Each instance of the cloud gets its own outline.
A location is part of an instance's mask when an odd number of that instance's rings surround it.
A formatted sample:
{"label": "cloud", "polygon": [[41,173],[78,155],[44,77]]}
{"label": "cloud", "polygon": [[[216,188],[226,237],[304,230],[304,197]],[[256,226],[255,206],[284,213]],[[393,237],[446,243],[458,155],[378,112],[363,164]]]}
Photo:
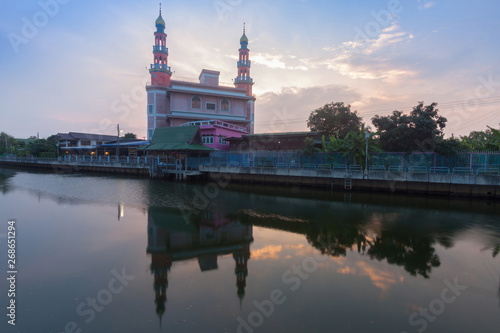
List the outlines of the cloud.
{"label": "cloud", "polygon": [[[265,66],[272,69],[293,70],[297,70],[306,71],[309,69],[304,61],[300,59],[293,55],[287,55],[264,53],[252,53],[251,58],[252,63]],[[226,56],[238,60],[238,57],[231,55]]]}
{"label": "cloud", "polygon": [[405,43],[414,39],[414,35],[410,33],[402,31],[400,26],[393,22],[391,25],[381,30],[380,34],[374,38],[370,39],[367,35],[360,34],[359,36],[368,38],[355,38],[355,40],[343,42],[339,47],[335,45],[323,48],[323,50],[333,53],[333,56],[325,59],[313,60],[318,66],[325,66],[329,69],[334,70],[345,76],[355,79],[364,79],[371,80],[380,79],[386,82],[393,83],[404,78],[413,76],[417,73],[405,65],[394,60],[401,54],[401,48]]}
{"label": "cloud", "polygon": [[256,113],[256,127],[260,133],[275,132],[307,131],[306,121],[309,116],[310,112],[330,102],[342,101],[348,104],[360,99],[360,95],[355,91],[345,86],[337,85],[328,85],[330,86],[304,88],[294,87],[285,87],[281,91],[265,93],[257,97],[258,109],[258,113]]}
{"label": "cloud", "polygon": [[430,8],[436,5],[436,3],[432,1],[426,0],[418,0],[419,4],[418,8],[420,9],[418,10],[425,10]]}

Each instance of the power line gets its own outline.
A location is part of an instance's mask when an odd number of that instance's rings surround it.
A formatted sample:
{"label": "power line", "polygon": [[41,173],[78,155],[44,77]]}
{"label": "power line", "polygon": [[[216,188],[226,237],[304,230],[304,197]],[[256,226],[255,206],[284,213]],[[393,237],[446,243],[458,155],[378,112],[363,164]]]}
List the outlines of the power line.
{"label": "power line", "polygon": [[[493,97],[470,99],[471,103],[468,103],[469,100],[452,101],[437,104],[438,109],[445,109],[454,108],[460,106],[465,108],[470,107],[500,104],[500,96],[495,96]],[[264,121],[259,122],[255,122],[255,124],[275,124],[286,123],[286,124],[306,121],[309,117],[305,118],[295,118],[288,120]],[[406,106],[408,107],[403,107],[391,109],[386,109],[372,110],[363,112],[359,112],[361,117],[381,112],[381,113],[390,112],[397,110],[408,109],[413,109],[414,106]]]}

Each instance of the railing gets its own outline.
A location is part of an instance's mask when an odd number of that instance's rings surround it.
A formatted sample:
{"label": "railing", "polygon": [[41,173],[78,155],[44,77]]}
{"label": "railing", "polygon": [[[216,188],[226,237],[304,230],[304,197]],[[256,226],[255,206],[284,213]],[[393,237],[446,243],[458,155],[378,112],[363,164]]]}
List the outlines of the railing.
{"label": "railing", "polygon": [[237,62],[237,65],[240,66],[251,66],[251,61],[249,60],[241,60]]}
{"label": "railing", "polygon": [[168,55],[168,48],[164,46],[161,46],[157,45],[159,46],[154,45],[153,48],[153,52],[157,51],[166,52]]}
{"label": "railing", "polygon": [[166,70],[170,72],[171,72],[171,67],[164,64],[151,64],[150,67],[152,69],[157,69]]}
{"label": "railing", "polygon": [[121,156],[117,160],[116,156],[111,156],[107,155],[101,156],[91,156],[65,155],[58,158],[47,158],[25,157],[0,157],[0,161],[4,161],[35,164],[60,165],[90,165],[129,166],[144,166],[149,164],[154,157],[150,156],[137,157]]}
{"label": "railing", "polygon": [[246,128],[235,125],[218,120],[205,120],[201,121],[194,121],[185,123],[179,126],[204,126],[215,125],[224,128],[232,129],[236,131],[241,131],[239,132],[247,133],[248,132]]}
{"label": "railing", "polygon": [[253,83],[253,79],[249,77],[239,76],[240,77],[236,77],[235,82],[235,83],[242,82],[246,82]]}

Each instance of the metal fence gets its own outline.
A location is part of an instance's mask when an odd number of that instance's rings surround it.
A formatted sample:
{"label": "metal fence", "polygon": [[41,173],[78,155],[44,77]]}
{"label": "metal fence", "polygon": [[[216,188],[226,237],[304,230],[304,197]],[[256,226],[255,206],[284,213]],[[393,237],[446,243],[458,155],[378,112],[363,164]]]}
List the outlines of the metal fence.
{"label": "metal fence", "polygon": [[[482,174],[497,174],[500,169],[500,153],[488,153],[470,152],[453,155],[442,155],[435,153],[375,153],[369,154],[368,169],[372,171],[382,171],[424,173],[428,172],[435,173],[459,173]],[[267,167],[284,168],[339,169],[358,170],[364,168],[364,160],[355,162],[352,155],[345,156],[341,153],[315,153],[267,151],[239,152],[223,152],[218,151],[210,153],[209,157],[203,159],[198,163],[203,165],[224,166]]]}

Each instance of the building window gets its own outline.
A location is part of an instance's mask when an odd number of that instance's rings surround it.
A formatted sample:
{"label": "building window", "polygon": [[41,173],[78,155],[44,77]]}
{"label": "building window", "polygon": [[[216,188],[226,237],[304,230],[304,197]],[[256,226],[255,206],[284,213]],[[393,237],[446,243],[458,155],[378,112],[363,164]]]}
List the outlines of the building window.
{"label": "building window", "polygon": [[193,96],[191,100],[191,108],[196,109],[201,109],[201,98],[198,96]]}
{"label": "building window", "polygon": [[219,144],[224,145],[226,145],[227,141],[226,143],[226,138],[222,136],[220,136],[219,139]]}
{"label": "building window", "polygon": [[151,138],[152,138],[153,134],[153,130],[148,130],[148,137]]}
{"label": "building window", "polygon": [[153,113],[153,105],[148,105],[148,113],[151,114]]}
{"label": "building window", "polygon": [[214,103],[206,103],[206,109],[209,110],[216,110],[216,104]]}
{"label": "building window", "polygon": [[103,141],[96,141],[96,145],[102,145],[103,143]]}
{"label": "building window", "polygon": [[91,141],[89,140],[81,140],[81,141],[80,145],[83,146],[89,146],[91,145]]}
{"label": "building window", "polygon": [[228,99],[224,99],[221,101],[221,105],[220,110],[223,111],[230,111],[230,104]]}
{"label": "building window", "polygon": [[213,144],[214,142],[214,137],[212,136],[203,136],[202,139],[204,144]]}

